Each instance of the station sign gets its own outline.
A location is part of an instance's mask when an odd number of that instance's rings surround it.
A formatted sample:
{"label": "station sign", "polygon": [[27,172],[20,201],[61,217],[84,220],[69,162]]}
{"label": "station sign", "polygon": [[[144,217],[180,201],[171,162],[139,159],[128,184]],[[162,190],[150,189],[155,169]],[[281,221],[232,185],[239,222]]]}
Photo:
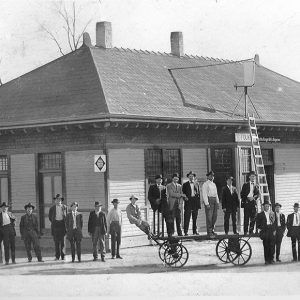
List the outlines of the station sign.
{"label": "station sign", "polygon": [[[235,142],[242,143],[251,143],[251,138],[249,133],[235,133]],[[259,142],[272,143],[276,143],[280,142],[280,138],[270,137],[259,137]]]}
{"label": "station sign", "polygon": [[105,172],[106,170],[106,155],[94,155],[94,172]]}

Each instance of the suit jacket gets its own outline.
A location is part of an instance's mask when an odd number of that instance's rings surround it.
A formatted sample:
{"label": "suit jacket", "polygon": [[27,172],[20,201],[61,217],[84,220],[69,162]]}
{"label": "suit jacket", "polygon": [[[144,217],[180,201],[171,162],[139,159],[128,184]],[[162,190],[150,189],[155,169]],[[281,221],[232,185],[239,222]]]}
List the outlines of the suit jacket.
{"label": "suit jacket", "polygon": [[237,191],[236,187],[232,186],[233,191],[232,195],[228,186],[227,185],[223,187],[222,192],[222,209],[226,209],[226,211],[235,212],[236,212],[240,205]]}
{"label": "suit jacket", "polygon": [[[31,227],[29,227],[29,216],[26,214],[22,216],[21,219],[19,226],[20,226],[20,231],[21,237],[25,237]],[[32,228],[37,234],[37,235],[41,234],[39,232],[38,219],[36,215],[35,214],[31,214],[32,219],[32,223],[33,227]]]}
{"label": "suit jacket", "polygon": [[194,182],[194,196],[192,199],[192,190],[190,185],[190,181],[186,181],[182,186],[182,192],[186,195],[188,200],[187,199],[184,203],[184,208],[194,210],[201,209],[200,194],[200,189],[199,184],[198,182]]}
{"label": "suit jacket", "polygon": [[91,211],[89,216],[88,223],[88,232],[92,234],[96,231],[95,230],[96,226],[100,226],[100,232],[103,236],[104,235],[107,233],[107,227],[106,216],[104,212],[102,211],[99,212],[99,216],[97,218],[97,215],[95,211]]}
{"label": "suit jacket", "polygon": [[241,202],[241,207],[244,208],[246,203],[253,203],[253,205],[256,205],[256,201],[253,201],[255,200],[260,196],[259,186],[256,184],[254,185],[253,194],[254,200],[252,201],[249,201],[247,198],[250,191],[250,181],[245,183],[244,183],[242,187],[241,196],[242,201]]}
{"label": "suit jacket", "polygon": [[287,222],[286,222],[288,233],[287,231],[287,236],[290,237],[296,237],[300,238],[300,226],[295,227],[294,225],[293,227],[294,213],[291,214],[289,214],[287,218]]}
{"label": "suit jacket", "polygon": [[[54,235],[53,228],[53,224],[55,220],[56,216],[56,205],[52,205],[54,206],[50,207],[49,212],[49,219],[51,223],[51,231],[52,235]],[[63,204],[62,203],[63,215],[63,220],[65,221],[67,213],[67,206]]]}
{"label": "suit jacket", "polygon": [[275,217],[275,225],[276,231],[281,233],[283,234],[286,228],[286,224],[285,215],[282,213],[280,213],[280,222],[281,226],[279,228],[278,226],[277,219],[277,215],[278,214],[274,213]]}
{"label": "suit jacket", "polygon": [[[152,184],[154,185],[150,185],[148,192],[148,199],[150,203],[152,210],[154,211],[159,210],[157,211],[161,212],[161,203],[162,193],[166,191],[164,191],[166,187],[162,185],[161,186],[161,192],[159,189],[157,185],[158,184]],[[160,199],[160,203],[158,205],[156,202],[157,199]]]}
{"label": "suit jacket", "polygon": [[[16,237],[15,225],[16,217],[10,212],[8,212],[8,214],[10,218],[10,222],[13,228],[14,234]],[[3,226],[3,219],[2,212],[0,212],[0,229],[1,231],[1,227]]]}
{"label": "suit jacket", "polygon": [[168,209],[171,210],[172,210],[179,207],[180,201],[182,197],[181,195],[182,193],[182,187],[180,184],[176,184],[176,188],[173,182],[172,182],[168,184],[167,183],[166,189],[167,197]]}
{"label": "suit jacket", "polygon": [[141,213],[140,209],[137,205],[133,206],[131,203],[126,207],[126,211],[128,219],[131,224],[135,224],[138,225],[141,220]]}
{"label": "suit jacket", "polygon": [[[259,234],[261,239],[263,239],[267,237],[267,219],[265,214],[263,210],[262,212],[261,212],[257,214],[256,225],[259,230],[260,228],[260,232]],[[275,224],[275,216],[273,211],[270,211],[270,222],[272,226],[272,235],[275,236],[276,229]]]}
{"label": "suit jacket", "polygon": [[[67,237],[69,240],[73,238],[73,226],[74,222],[73,219],[73,215],[72,211],[68,213],[67,214],[65,222],[66,224]],[[82,239],[82,231],[83,223],[82,214],[78,212],[76,212],[76,227],[77,229],[76,234],[76,238],[78,239]]]}

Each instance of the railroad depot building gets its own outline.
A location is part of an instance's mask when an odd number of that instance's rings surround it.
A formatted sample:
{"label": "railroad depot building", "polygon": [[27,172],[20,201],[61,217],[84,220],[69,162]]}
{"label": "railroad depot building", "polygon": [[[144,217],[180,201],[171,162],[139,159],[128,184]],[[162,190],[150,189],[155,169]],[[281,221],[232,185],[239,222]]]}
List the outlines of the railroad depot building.
{"label": "railroad depot building", "polygon": [[[123,241],[134,241],[134,237],[144,235],[133,225],[129,224],[125,211],[131,194],[137,195],[144,218],[152,221],[152,214],[147,197],[148,188],[155,175],[160,173],[169,180],[173,172],[178,172],[185,181],[187,172],[193,169],[200,181],[205,180],[205,175],[210,168],[216,173],[215,181],[219,190],[225,183],[225,174],[233,174],[239,191],[248,173],[253,167],[247,121],[243,118],[244,110],[242,102],[234,109],[244,91],[233,87],[242,82],[243,74],[243,63],[184,54],[182,33],[176,32],[171,34],[171,53],[165,53],[117,48],[112,46],[111,23],[101,22],[96,25],[96,46],[92,45],[88,34],[84,34],[83,47],[0,86],[0,188],[1,202],[7,201],[18,219],[16,228],[18,232],[20,216],[24,213],[24,205],[30,201],[35,204],[41,228],[46,236],[50,234],[48,212],[56,193],[63,193],[66,205],[77,200],[84,219],[84,235],[87,236],[88,212],[94,208],[94,201],[101,201],[107,211],[111,206],[111,199],[118,198],[123,212]],[[255,86],[247,90],[254,106],[249,105],[249,113],[255,113],[272,203],[280,202],[284,213],[292,212],[293,202],[300,202],[300,83],[263,67],[255,56],[256,67]],[[95,172],[95,159],[97,155],[106,155],[106,172]],[[206,231],[203,204],[198,219],[201,233]],[[223,213],[220,208],[218,220],[219,229],[223,231]]]}

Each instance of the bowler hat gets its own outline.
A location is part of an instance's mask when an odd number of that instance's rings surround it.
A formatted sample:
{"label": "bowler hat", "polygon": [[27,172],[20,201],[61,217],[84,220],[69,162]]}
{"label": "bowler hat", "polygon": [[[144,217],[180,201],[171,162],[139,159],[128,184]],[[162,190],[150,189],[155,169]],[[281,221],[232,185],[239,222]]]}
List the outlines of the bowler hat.
{"label": "bowler hat", "polygon": [[160,174],[159,174],[155,176],[155,180],[158,179],[163,179],[162,175]]}
{"label": "bowler hat", "polygon": [[31,207],[34,211],[35,207],[36,206],[33,206],[30,202],[24,206],[24,209],[27,210],[27,208]]}
{"label": "bowler hat", "polygon": [[178,173],[173,173],[172,178],[173,179],[175,177],[179,178],[179,174]]}
{"label": "bowler hat", "polygon": [[132,200],[133,199],[138,200],[138,198],[134,195],[130,195],[132,196],[128,199]]}
{"label": "bowler hat", "polygon": [[94,205],[97,206],[102,206],[101,202],[100,204],[99,201],[95,201]]}
{"label": "bowler hat", "polygon": [[189,176],[190,175],[194,175],[192,176],[196,177],[196,174],[193,172],[191,170],[187,175],[188,178]]}
{"label": "bowler hat", "polygon": [[234,177],[230,175],[228,175],[224,178],[227,180],[229,179],[234,180]]}
{"label": "bowler hat", "polygon": [[299,203],[294,203],[294,207],[299,207]]}
{"label": "bowler hat", "polygon": [[278,207],[282,207],[283,206],[279,203],[275,203],[275,207],[280,206]]}
{"label": "bowler hat", "polygon": [[2,205],[1,203],[0,207],[9,207],[6,202],[2,202]]}
{"label": "bowler hat", "polygon": [[249,176],[253,175],[257,176],[256,175],[255,171],[250,171],[249,174]]}
{"label": "bowler hat", "polygon": [[62,194],[56,194],[56,195],[53,199],[55,200],[59,198],[62,200],[60,201],[64,201],[64,198],[60,195]]}
{"label": "bowler hat", "polygon": [[78,207],[79,206],[77,202],[72,202],[70,206],[71,207],[75,205]]}
{"label": "bowler hat", "polygon": [[263,205],[270,205],[271,204],[268,200],[264,200]]}
{"label": "bowler hat", "polygon": [[212,170],[210,171],[206,174],[207,177],[211,175],[214,176],[214,172]]}
{"label": "bowler hat", "polygon": [[117,200],[116,198],[112,200],[111,203],[120,203],[118,199]]}

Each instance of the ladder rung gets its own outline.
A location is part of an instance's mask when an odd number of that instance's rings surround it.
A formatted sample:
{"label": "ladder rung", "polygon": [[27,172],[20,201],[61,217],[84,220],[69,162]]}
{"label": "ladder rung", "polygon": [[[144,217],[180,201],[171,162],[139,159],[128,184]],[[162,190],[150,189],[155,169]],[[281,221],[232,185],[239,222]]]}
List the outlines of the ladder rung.
{"label": "ladder rung", "polygon": [[253,156],[255,156],[255,158],[262,158],[262,155],[261,154],[257,154]]}
{"label": "ladder rung", "polygon": [[266,177],[266,174],[264,173],[260,173],[258,174],[257,175],[257,176],[264,177]]}

